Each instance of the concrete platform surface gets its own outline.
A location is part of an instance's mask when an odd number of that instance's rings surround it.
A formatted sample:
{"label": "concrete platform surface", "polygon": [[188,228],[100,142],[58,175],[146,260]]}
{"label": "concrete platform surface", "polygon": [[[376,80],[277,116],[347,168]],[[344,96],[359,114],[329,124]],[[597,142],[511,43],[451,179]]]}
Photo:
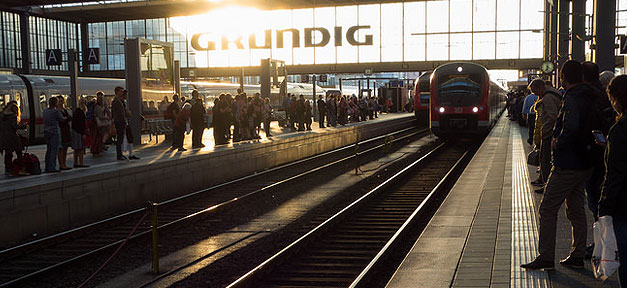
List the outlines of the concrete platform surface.
{"label": "concrete platform surface", "polygon": [[[538,208],[543,195],[533,193],[534,187],[529,183],[537,178],[536,167],[526,164],[526,156],[532,147],[526,143],[527,129],[503,116],[486,139],[422,234],[388,283],[389,288],[406,287],[618,287],[615,275],[603,283],[594,278],[588,260],[585,269],[576,270],[563,267],[557,262],[568,255],[571,241],[571,229],[562,206],[558,221],[556,258],[556,270],[549,272],[523,270],[519,265],[532,261],[537,254],[538,228]],[[588,238],[592,242],[592,216],[588,214],[589,229]]]}

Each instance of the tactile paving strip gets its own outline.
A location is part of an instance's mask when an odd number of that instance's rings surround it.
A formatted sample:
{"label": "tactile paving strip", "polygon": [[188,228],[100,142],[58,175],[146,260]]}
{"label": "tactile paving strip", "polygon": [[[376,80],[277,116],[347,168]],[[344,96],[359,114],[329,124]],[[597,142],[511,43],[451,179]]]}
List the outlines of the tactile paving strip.
{"label": "tactile paving strip", "polygon": [[529,179],[525,153],[521,136],[517,129],[511,129],[512,149],[512,217],[511,268],[511,287],[550,287],[548,273],[544,271],[533,271],[520,268],[520,265],[534,260],[537,255],[538,235],[533,192]]}

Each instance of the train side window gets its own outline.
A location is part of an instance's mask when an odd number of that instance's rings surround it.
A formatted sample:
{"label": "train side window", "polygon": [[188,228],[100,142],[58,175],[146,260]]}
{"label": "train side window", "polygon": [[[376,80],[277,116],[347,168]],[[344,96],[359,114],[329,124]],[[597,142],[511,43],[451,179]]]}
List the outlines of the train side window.
{"label": "train side window", "polygon": [[4,94],[6,95],[0,95],[0,110],[3,110],[8,102],[10,101],[10,95],[8,94]]}

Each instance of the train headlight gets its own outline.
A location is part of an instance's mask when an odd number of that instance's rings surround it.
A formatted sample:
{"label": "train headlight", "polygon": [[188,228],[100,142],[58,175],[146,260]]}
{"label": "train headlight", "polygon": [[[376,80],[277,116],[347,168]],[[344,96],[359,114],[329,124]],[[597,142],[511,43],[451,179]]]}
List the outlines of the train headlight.
{"label": "train headlight", "polygon": [[445,108],[444,107],[440,107],[439,110],[440,113],[444,113],[445,112]]}
{"label": "train headlight", "polygon": [[458,65],[457,70],[460,74],[463,70],[464,69],[460,66],[459,67]]}
{"label": "train headlight", "polygon": [[476,113],[479,111],[479,108],[477,107],[473,107],[472,110],[475,114]]}

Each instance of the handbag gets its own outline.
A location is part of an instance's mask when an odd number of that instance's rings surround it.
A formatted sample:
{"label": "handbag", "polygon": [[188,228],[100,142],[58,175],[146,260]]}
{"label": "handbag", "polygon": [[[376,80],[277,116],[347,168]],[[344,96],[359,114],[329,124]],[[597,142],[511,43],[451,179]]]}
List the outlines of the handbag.
{"label": "handbag", "polygon": [[594,238],[594,245],[595,243],[593,254],[591,260],[595,278],[604,282],[609,277],[616,272],[620,264],[618,257],[618,251],[612,216],[601,216],[598,221],[593,224]]}
{"label": "handbag", "polygon": [[97,117],[95,118],[96,120],[97,126],[102,128],[103,127],[107,127],[111,125],[110,120],[106,119],[108,120],[101,120],[101,119]]}
{"label": "handbag", "polygon": [[539,166],[539,151],[535,149],[534,148],[527,156],[527,163],[530,165],[535,166]]}

